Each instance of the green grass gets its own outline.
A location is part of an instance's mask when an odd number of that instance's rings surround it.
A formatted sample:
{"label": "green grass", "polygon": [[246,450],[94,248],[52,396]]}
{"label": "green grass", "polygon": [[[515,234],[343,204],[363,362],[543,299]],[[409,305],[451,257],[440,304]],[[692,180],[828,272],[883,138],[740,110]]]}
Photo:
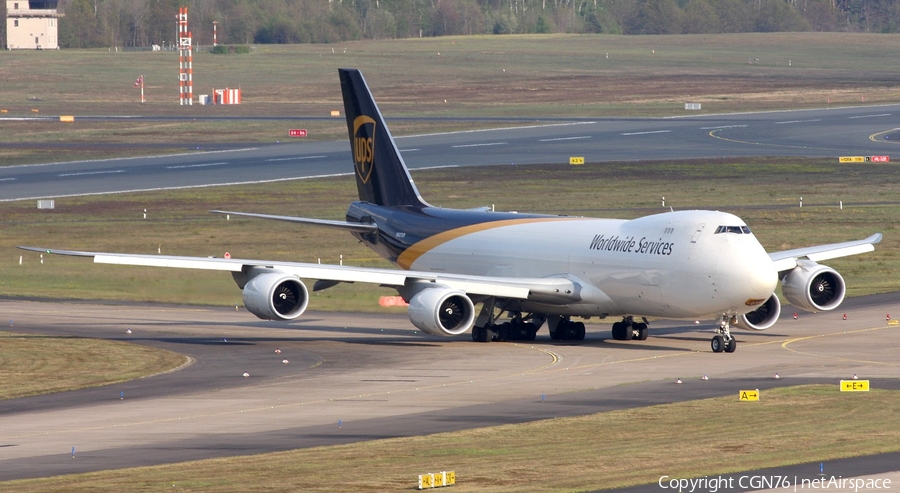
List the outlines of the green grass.
{"label": "green grass", "polygon": [[[0,121],[0,141],[7,143],[79,142],[98,143],[272,142],[287,139],[287,129],[301,127],[310,130],[310,140],[345,138],[346,128],[343,119],[303,120],[305,116],[325,117],[342,107],[337,67],[361,68],[388,119],[394,116],[598,117],[603,116],[653,116],[683,114],[684,102],[702,102],[704,112],[747,111],[866,103],[897,102],[896,70],[885,61],[900,56],[899,35],[847,33],[768,33],[762,34],[651,36],[574,35],[475,36],[351,42],[328,45],[294,45],[258,46],[250,55],[220,56],[198,49],[194,55],[194,94],[209,94],[212,88],[241,87],[244,103],[237,106],[178,106],[177,54],[173,52],[114,52],[106,50],[0,51],[0,108],[2,117],[75,115],[76,123]],[[296,121],[121,121],[113,123],[78,121],[78,115],[214,116],[297,116]],[[0,148],[0,165],[73,159],[71,151],[36,145],[29,148]],[[479,124],[422,121],[390,124],[397,135],[484,126]],[[167,152],[163,149],[112,149],[99,147],[79,150],[80,158]],[[147,103],[140,104],[140,94],[132,82],[143,73]]]}
{"label": "green grass", "polygon": [[[625,410],[571,418],[562,418],[415,437],[373,441],[268,454],[0,483],[0,491],[32,492],[43,491],[197,491],[236,492],[307,491],[398,491],[415,489],[417,474],[454,470],[458,480],[452,490],[462,492],[567,492],[655,483],[663,475],[682,478],[698,477],[896,451],[900,450],[900,392],[874,390],[867,393],[841,393],[836,386],[808,386],[762,391],[760,402],[738,402],[736,388],[734,396]],[[877,414],[879,419],[856,419]]]}
{"label": "green grass", "polygon": [[[0,206],[0,295],[80,299],[124,300],[233,306],[241,304],[241,293],[225,273],[135,267],[94,265],[88,259],[48,256],[14,249],[16,245],[117,252],[204,256],[229,254],[237,258],[333,263],[381,267],[389,265],[346,233],[326,229],[209,214],[210,208],[339,219],[356,194],[351,176],[256,185],[57,199],[55,210],[37,210],[33,202],[6,203]],[[624,163],[504,167],[476,167],[412,172],[422,193],[434,205],[462,208],[493,205],[498,209],[604,217],[633,218],[669,209],[715,209],[733,212],[744,218],[769,251],[864,238],[878,231],[886,235],[875,252],[826,262],[844,275],[851,296],[900,290],[900,278],[885,273],[900,271],[900,237],[895,234],[900,213],[896,192],[900,176],[893,164],[840,165],[832,160],[790,159]],[[313,295],[310,309],[369,311],[382,311],[376,300],[393,290],[356,284],[342,285]],[[145,208],[149,218],[141,219]]]}
{"label": "green grass", "polygon": [[176,353],[123,342],[89,339],[74,337],[55,337],[0,331],[0,400],[92,387],[126,381],[170,370],[187,362],[187,358]]}

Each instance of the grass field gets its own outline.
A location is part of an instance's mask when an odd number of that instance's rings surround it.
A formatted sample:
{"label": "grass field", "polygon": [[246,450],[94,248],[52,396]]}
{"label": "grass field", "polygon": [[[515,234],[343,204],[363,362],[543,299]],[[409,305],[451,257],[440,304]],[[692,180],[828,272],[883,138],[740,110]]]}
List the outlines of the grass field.
{"label": "grass field", "polygon": [[73,337],[52,337],[4,331],[0,331],[0,399],[6,399],[92,387],[126,381],[170,370],[186,363],[188,359],[183,355],[144,346],[114,341],[103,341]]}
{"label": "grass field", "polygon": [[[206,211],[219,209],[340,219],[356,192],[351,176],[256,185],[57,199],[55,210],[37,210],[32,202],[6,203],[0,210],[3,231],[0,247],[0,295],[63,298],[148,301],[232,306],[241,304],[241,292],[225,273],[94,265],[87,259],[46,256],[14,249],[16,245],[122,252],[205,256],[231,253],[232,257],[331,263],[371,266],[389,265],[346,233],[308,226],[276,224],[269,221],[231,218],[210,214]],[[434,205],[461,208],[492,205],[499,209],[600,217],[631,218],[662,211],[660,197],[675,209],[718,209],[736,213],[744,219],[769,251],[864,238],[878,231],[886,235],[873,253],[826,262],[845,275],[849,296],[900,290],[900,279],[888,273],[900,271],[897,229],[900,207],[896,194],[900,176],[893,165],[865,164],[848,166],[825,160],[763,159],[729,161],[609,163],[580,166],[554,165],[519,167],[514,173],[507,167],[476,167],[412,172],[421,192]],[[313,295],[310,309],[378,311],[377,297],[394,291],[356,284],[339,286]]]}
{"label": "grass field", "polygon": [[[287,139],[287,128],[308,128],[311,139],[341,139],[347,131],[341,119],[327,120],[331,110],[342,110],[337,67],[362,68],[387,118],[394,116],[447,116],[560,117],[637,116],[681,114],[685,102],[701,102],[705,112],[744,111],[899,101],[895,67],[885,61],[900,57],[899,35],[827,33],[768,33],[728,35],[630,36],[595,35],[483,36],[352,42],[329,45],[258,46],[248,55],[213,55],[200,48],[194,54],[194,94],[209,94],[212,88],[241,87],[245,101],[239,106],[178,106],[177,54],[173,52],[127,52],[108,50],[17,51],[0,53],[0,110],[8,110],[2,117],[75,115],[76,123],[0,121],[0,143],[24,147],[0,146],[0,165],[73,159],[70,149],[37,145],[41,143],[129,143],[135,146],[123,149],[97,145],[77,148],[81,158],[166,152],[165,144],[204,142],[270,142]],[[297,121],[143,121],[89,122],[76,119],[85,115],[212,116],[297,116]],[[395,135],[474,127],[473,123],[397,122],[390,123]],[[147,103],[142,105],[133,81],[143,73]],[[304,116],[327,117],[323,120],[308,120]]]}
{"label": "grass field", "polygon": [[[23,481],[0,482],[0,490],[21,493],[51,491],[84,492],[159,491],[271,492],[278,491],[414,491],[418,474],[452,469],[458,477],[453,492],[573,492],[654,483],[663,475],[680,478],[698,477],[900,450],[900,392],[875,390],[867,393],[840,393],[836,385],[776,389],[763,392],[760,402],[739,402],[736,396],[656,406],[570,418],[562,418],[417,437],[382,440],[277,453]],[[852,416],[875,416],[879,419],[846,419]]]}
{"label": "grass field", "polygon": [[[387,116],[638,116],[680,114],[684,102],[701,102],[706,112],[743,111],[898,101],[896,70],[889,62],[900,54],[896,36],[826,33],[709,36],[500,36],[259,47],[250,55],[215,56],[199,50],[195,53],[195,93],[208,93],[210,87],[242,87],[246,103],[232,107],[177,106],[176,54],[114,51],[0,52],[0,118],[42,115],[324,116],[341,107],[336,67],[361,67]],[[660,474],[699,475],[900,449],[897,393],[878,391],[852,401],[820,387],[777,391],[753,408],[723,399],[426,437],[24,482],[0,483],[2,491],[152,491],[173,489],[197,491],[331,491],[336,477],[346,489],[364,491],[411,489],[416,474],[437,468],[456,470],[461,480],[454,491],[521,491],[564,491],[654,482]],[[769,251],[861,238],[880,231],[886,236],[874,253],[827,262],[844,274],[850,295],[900,290],[897,228],[900,204],[896,197],[900,175],[894,165],[842,165],[824,160],[758,159],[749,160],[533,166],[414,171],[417,184],[429,202],[450,208],[495,205],[497,209],[629,218],[660,211],[659,196],[676,209],[707,208],[731,211],[744,218]],[[94,265],[83,259],[45,257],[13,249],[16,244],[139,253],[210,255],[329,262],[384,266],[384,262],[344,233],[209,215],[210,208],[340,219],[356,192],[351,177],[249,186],[59,199],[53,211],[37,211],[31,201],[0,205],[0,295],[238,305],[241,294],[227,274]],[[166,152],[184,142],[270,142],[285,138],[287,128],[304,126],[315,140],[346,138],[343,119],[294,121],[150,121],[110,123],[0,120],[0,165]],[[377,297],[392,291],[353,284],[314,294],[311,309],[379,310]],[[390,123],[395,134],[474,127],[483,123]],[[1,347],[21,359],[21,335],[6,335]],[[13,377],[52,376],[60,372],[39,364]],[[149,102],[141,106],[132,81],[143,73]],[[92,350],[78,341],[72,358],[86,358]],[[729,459],[724,466],[709,463],[710,450]],[[635,469],[631,456],[660,468]],[[847,415],[877,415],[879,420],[844,420]],[[751,439],[757,429],[767,430],[765,441]],[[741,415],[739,422],[715,419],[723,415]],[[157,371],[145,364],[134,373]],[[647,426],[632,427],[636,415]],[[381,485],[362,478],[382,477]]]}

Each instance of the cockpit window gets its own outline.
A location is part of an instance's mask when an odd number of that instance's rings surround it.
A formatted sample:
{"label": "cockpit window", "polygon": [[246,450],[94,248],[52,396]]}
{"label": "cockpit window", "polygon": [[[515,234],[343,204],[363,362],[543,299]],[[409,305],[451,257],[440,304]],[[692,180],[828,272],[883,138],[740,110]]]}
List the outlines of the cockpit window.
{"label": "cockpit window", "polygon": [[748,226],[744,225],[745,226],[720,226],[716,229],[715,234],[727,233],[738,234],[751,234],[751,231]]}

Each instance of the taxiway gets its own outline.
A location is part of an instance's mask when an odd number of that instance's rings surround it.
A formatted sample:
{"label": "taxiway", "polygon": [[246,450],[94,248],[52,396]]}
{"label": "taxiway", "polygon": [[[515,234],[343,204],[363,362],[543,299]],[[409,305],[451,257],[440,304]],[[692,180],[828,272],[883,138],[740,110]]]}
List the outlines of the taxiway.
{"label": "taxiway", "polygon": [[[900,143],[899,125],[900,104],[805,110],[657,118],[613,118],[544,122],[510,128],[401,137],[396,142],[409,169],[454,166],[565,163],[575,155],[588,162],[633,161],[761,156],[825,157],[890,155]],[[0,167],[0,201],[247,183],[255,183],[347,174],[352,171],[348,140],[328,142],[249,144],[235,148],[201,152],[210,148],[202,143],[191,147],[199,150],[173,155]]]}
{"label": "taxiway", "polygon": [[405,316],[311,313],[292,323],[264,322],[243,311],[221,308],[20,301],[0,300],[0,311],[20,332],[126,340],[176,351],[191,357],[191,363],[178,371],[105,387],[0,402],[0,480],[33,477],[257,453],[527,421],[735,393],[742,388],[758,388],[814,382],[837,383],[856,374],[871,381],[874,387],[900,389],[900,366],[894,350],[900,342],[900,326],[887,323],[889,313],[900,314],[900,297],[892,294],[846,300],[839,313],[803,314],[796,321],[788,314],[768,332],[738,332],[739,348],[734,354],[713,354],[709,348],[709,326],[680,322],[654,323],[648,341],[612,341],[607,324],[591,327],[583,344],[555,343],[543,332],[534,343],[474,343],[466,336],[448,339],[429,337],[416,332]]}

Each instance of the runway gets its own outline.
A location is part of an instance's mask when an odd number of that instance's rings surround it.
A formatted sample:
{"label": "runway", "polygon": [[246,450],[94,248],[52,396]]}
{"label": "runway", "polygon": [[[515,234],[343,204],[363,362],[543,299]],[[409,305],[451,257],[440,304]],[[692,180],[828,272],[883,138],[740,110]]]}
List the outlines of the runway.
{"label": "runway", "polygon": [[179,371],[108,387],[0,402],[0,480],[24,478],[256,453],[526,421],[736,393],[739,389],[821,382],[834,384],[855,374],[871,380],[873,387],[900,389],[895,348],[900,341],[900,325],[887,325],[886,313],[900,313],[900,296],[885,295],[847,300],[838,313],[804,314],[794,321],[788,314],[768,332],[738,332],[739,347],[734,354],[714,354],[709,350],[710,327],[671,321],[654,324],[648,341],[611,341],[607,325],[590,329],[584,344],[554,343],[543,331],[534,343],[474,343],[466,336],[448,339],[418,335],[405,316],[311,313],[292,323],[264,322],[232,309],[145,305],[109,305],[0,300],[3,317],[15,320],[14,331],[117,339],[173,350],[190,356],[194,363]]}
{"label": "runway", "polygon": [[[573,156],[584,157],[587,163],[603,162],[762,156],[789,156],[822,157],[890,155],[900,142],[900,104],[793,111],[655,118],[615,118],[544,122],[511,128],[402,137],[396,141],[409,169],[452,166],[565,163]],[[0,167],[0,201],[61,197],[76,195],[262,182],[348,174],[352,171],[348,140],[326,142],[264,144],[202,152],[206,145],[198,142],[196,152],[164,156]]]}

